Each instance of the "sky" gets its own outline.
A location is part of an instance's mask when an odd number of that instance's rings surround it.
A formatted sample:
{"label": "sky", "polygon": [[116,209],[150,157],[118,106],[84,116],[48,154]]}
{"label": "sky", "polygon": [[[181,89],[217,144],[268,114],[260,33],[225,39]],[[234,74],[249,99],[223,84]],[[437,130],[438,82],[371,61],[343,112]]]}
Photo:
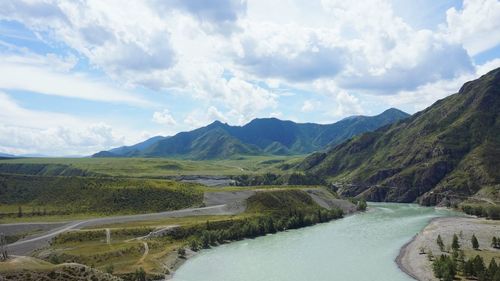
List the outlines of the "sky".
{"label": "sky", "polygon": [[255,118],[273,117],[300,122],[331,123],[352,115],[376,115],[393,106],[412,114],[457,91],[462,84],[500,66],[500,0],[437,1],[433,0],[360,0],[356,1],[318,0],[159,0],[130,1],[110,0],[67,1],[49,0],[1,0],[0,5],[0,152],[15,154],[40,154],[52,156],[86,155],[121,145],[130,145],[157,135],[166,136],[203,126],[217,120],[240,126]]}

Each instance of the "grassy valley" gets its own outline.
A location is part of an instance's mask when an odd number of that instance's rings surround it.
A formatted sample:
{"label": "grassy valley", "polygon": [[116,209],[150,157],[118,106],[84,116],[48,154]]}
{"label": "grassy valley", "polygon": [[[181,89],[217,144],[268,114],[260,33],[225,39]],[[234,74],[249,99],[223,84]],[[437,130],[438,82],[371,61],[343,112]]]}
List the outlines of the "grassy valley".
{"label": "grassy valley", "polygon": [[300,156],[238,156],[222,160],[208,160],[198,161],[169,158],[21,158],[0,160],[0,173],[48,176],[109,176],[132,177],[161,178],[183,175],[214,175],[218,176],[248,174],[259,174],[267,172],[279,173],[290,169],[305,157]]}

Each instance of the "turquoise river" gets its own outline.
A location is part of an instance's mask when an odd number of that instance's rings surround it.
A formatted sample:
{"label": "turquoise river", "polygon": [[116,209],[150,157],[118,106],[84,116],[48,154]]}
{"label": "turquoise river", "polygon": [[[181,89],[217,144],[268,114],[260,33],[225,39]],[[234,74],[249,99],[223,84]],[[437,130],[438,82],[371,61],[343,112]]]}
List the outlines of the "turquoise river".
{"label": "turquoise river", "polygon": [[451,211],[440,209],[422,207],[414,204],[397,204],[371,203],[368,212],[350,216],[333,222],[232,243],[206,250],[187,261],[174,275],[173,281],[326,281],[397,281],[414,280],[398,269],[395,259],[401,247],[426,226],[432,218],[454,215]]}

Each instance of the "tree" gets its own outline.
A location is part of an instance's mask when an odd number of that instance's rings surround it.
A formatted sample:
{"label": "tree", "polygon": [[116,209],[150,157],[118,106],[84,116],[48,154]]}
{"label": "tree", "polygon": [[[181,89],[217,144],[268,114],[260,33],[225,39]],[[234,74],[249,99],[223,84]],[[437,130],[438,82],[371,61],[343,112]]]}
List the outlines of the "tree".
{"label": "tree", "polygon": [[177,252],[178,252],[178,256],[182,258],[185,258],[186,253],[185,249],[181,247],[182,248],[179,248]]}
{"label": "tree", "polygon": [[500,281],[500,270],[497,270],[493,277],[492,276],[492,281]]}
{"label": "tree", "polygon": [[473,272],[476,277],[478,277],[485,271],[485,267],[483,258],[481,256],[477,255],[476,256],[472,261],[473,265]]}
{"label": "tree", "polygon": [[8,254],[6,244],[7,246],[7,243],[5,237],[3,233],[0,233],[0,261],[4,261],[8,259]]}
{"label": "tree", "polygon": [[455,250],[455,251],[460,249],[460,245],[458,239],[458,237],[455,233],[453,236],[452,245],[452,249]]}
{"label": "tree", "polygon": [[473,259],[468,259],[470,260],[465,261],[464,265],[464,269],[463,271],[465,276],[468,277],[472,277],[474,274],[474,266],[472,260]]}
{"label": "tree", "polygon": [[496,248],[497,248],[497,243],[498,245],[497,238],[495,237],[492,238],[491,247]]}
{"label": "tree", "polygon": [[442,252],[444,251],[444,244],[442,239],[440,235],[438,235],[436,242]]}
{"label": "tree", "polygon": [[489,278],[492,279],[498,270],[498,266],[494,258],[492,258],[488,267],[487,273]]}
{"label": "tree", "polygon": [[190,240],[190,246],[191,250],[196,252],[197,251],[199,250],[201,245],[200,246],[201,242],[196,238],[194,238]]}
{"label": "tree", "polygon": [[357,210],[361,211],[365,211],[367,207],[367,204],[365,199],[363,198],[359,200],[357,206]]}
{"label": "tree", "polygon": [[441,255],[440,257],[436,259],[433,263],[433,270],[435,277],[436,277],[445,281],[453,281],[454,278],[456,274],[456,265],[455,263],[449,256],[445,255]]}
{"label": "tree", "polygon": [[473,249],[478,250],[479,248],[479,243],[475,235],[473,233],[471,240],[471,242]]}
{"label": "tree", "polygon": [[146,274],[143,268],[141,266],[139,269],[135,271],[134,277],[134,281],[144,281],[148,280],[146,278]]}

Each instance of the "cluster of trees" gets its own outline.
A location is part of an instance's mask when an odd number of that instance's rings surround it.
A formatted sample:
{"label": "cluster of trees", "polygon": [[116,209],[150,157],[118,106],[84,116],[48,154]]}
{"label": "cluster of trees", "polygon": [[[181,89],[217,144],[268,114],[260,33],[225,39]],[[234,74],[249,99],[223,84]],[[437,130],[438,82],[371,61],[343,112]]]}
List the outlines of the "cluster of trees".
{"label": "cluster of trees", "polygon": [[463,212],[470,215],[474,215],[479,217],[483,217],[491,219],[496,220],[500,219],[500,206],[492,205],[478,205],[476,204],[474,205],[465,204],[460,206]]}
{"label": "cluster of trees", "polygon": [[234,176],[233,178],[235,181],[237,186],[250,186],[273,185],[325,185],[326,183],[322,177],[318,177],[311,174],[305,173],[293,173],[284,175],[280,175],[269,173],[258,175],[242,175]]}
{"label": "cluster of trees", "polygon": [[[458,236],[454,233],[451,245],[451,254],[443,254],[434,259],[431,252],[428,253],[429,260],[433,260],[432,267],[435,276],[441,280],[448,281],[452,281],[459,272],[464,276],[471,279],[473,277],[480,281],[500,281],[500,270],[494,258],[492,258],[488,267],[485,266],[485,262],[481,256],[477,255],[474,258],[466,259],[460,244]],[[472,248],[478,250],[480,245],[477,237],[473,234],[470,240]],[[441,236],[438,235],[436,242],[442,252],[445,252],[445,245]],[[500,242],[497,237],[493,237],[492,242],[492,246]]]}
{"label": "cluster of trees", "polygon": [[31,212],[27,212],[29,213],[23,211],[22,206],[18,206],[18,208],[17,217],[32,216],[30,217],[39,216],[45,216],[49,214],[47,211],[47,210],[44,206],[43,210],[40,206],[32,207]]}
{"label": "cluster of trees", "polygon": [[342,210],[338,209],[328,210],[325,209],[321,210],[319,209],[315,212],[306,212],[298,210],[293,210],[284,215],[264,215],[257,217],[233,221],[230,223],[221,223],[215,224],[208,222],[203,230],[199,230],[193,233],[189,241],[188,245],[192,250],[196,251],[202,248],[206,248],[231,241],[240,240],[246,238],[252,238],[289,229],[294,229],[330,221],[342,217]]}
{"label": "cluster of trees", "polygon": [[[32,215],[47,214],[37,206],[45,206],[50,210],[50,215],[59,215],[81,213],[97,213],[104,214],[154,212],[178,209],[201,205],[203,200],[203,191],[190,184],[161,180],[116,178],[74,177],[60,177],[13,175],[1,175],[0,180],[0,204],[13,205],[34,206]],[[19,209],[19,211],[8,214],[2,216],[26,216],[30,213],[25,210]]]}
{"label": "cluster of trees", "polygon": [[488,267],[486,267],[483,258],[477,254],[474,258],[465,259],[462,251],[454,251],[452,255],[442,255],[434,260],[432,264],[434,275],[441,280],[446,281],[452,281],[460,271],[464,277],[471,278],[473,277],[480,281],[500,281],[500,270],[494,258],[491,259]]}
{"label": "cluster of trees", "polygon": [[[454,233],[452,240],[451,249],[454,251],[460,250],[461,245],[460,245],[458,236]],[[479,242],[475,234],[472,234],[470,241],[471,241],[471,245],[474,250],[478,250],[479,248]],[[436,242],[442,253],[446,251],[445,246],[445,245],[441,236],[442,235],[438,235]]]}
{"label": "cluster of trees", "polygon": [[88,230],[84,231],[75,231],[65,232],[58,235],[51,240],[51,244],[55,245],[60,244],[71,242],[94,241],[102,240],[106,237],[106,233],[105,230]]}
{"label": "cluster of trees", "polygon": [[367,207],[367,203],[365,199],[363,198],[359,199],[359,200],[352,198],[350,198],[349,201],[356,205],[358,211],[365,211]]}
{"label": "cluster of trees", "polygon": [[500,248],[500,237],[494,237],[492,238],[491,247],[498,249]]}
{"label": "cluster of trees", "polygon": [[[58,235],[50,242],[54,245],[58,245],[71,242],[94,241],[105,240],[106,236],[106,230],[80,230],[76,231],[65,232]],[[111,236],[114,237],[126,238],[129,237],[139,237],[147,235],[155,229],[151,227],[137,227],[135,228],[131,228],[111,229]]]}

